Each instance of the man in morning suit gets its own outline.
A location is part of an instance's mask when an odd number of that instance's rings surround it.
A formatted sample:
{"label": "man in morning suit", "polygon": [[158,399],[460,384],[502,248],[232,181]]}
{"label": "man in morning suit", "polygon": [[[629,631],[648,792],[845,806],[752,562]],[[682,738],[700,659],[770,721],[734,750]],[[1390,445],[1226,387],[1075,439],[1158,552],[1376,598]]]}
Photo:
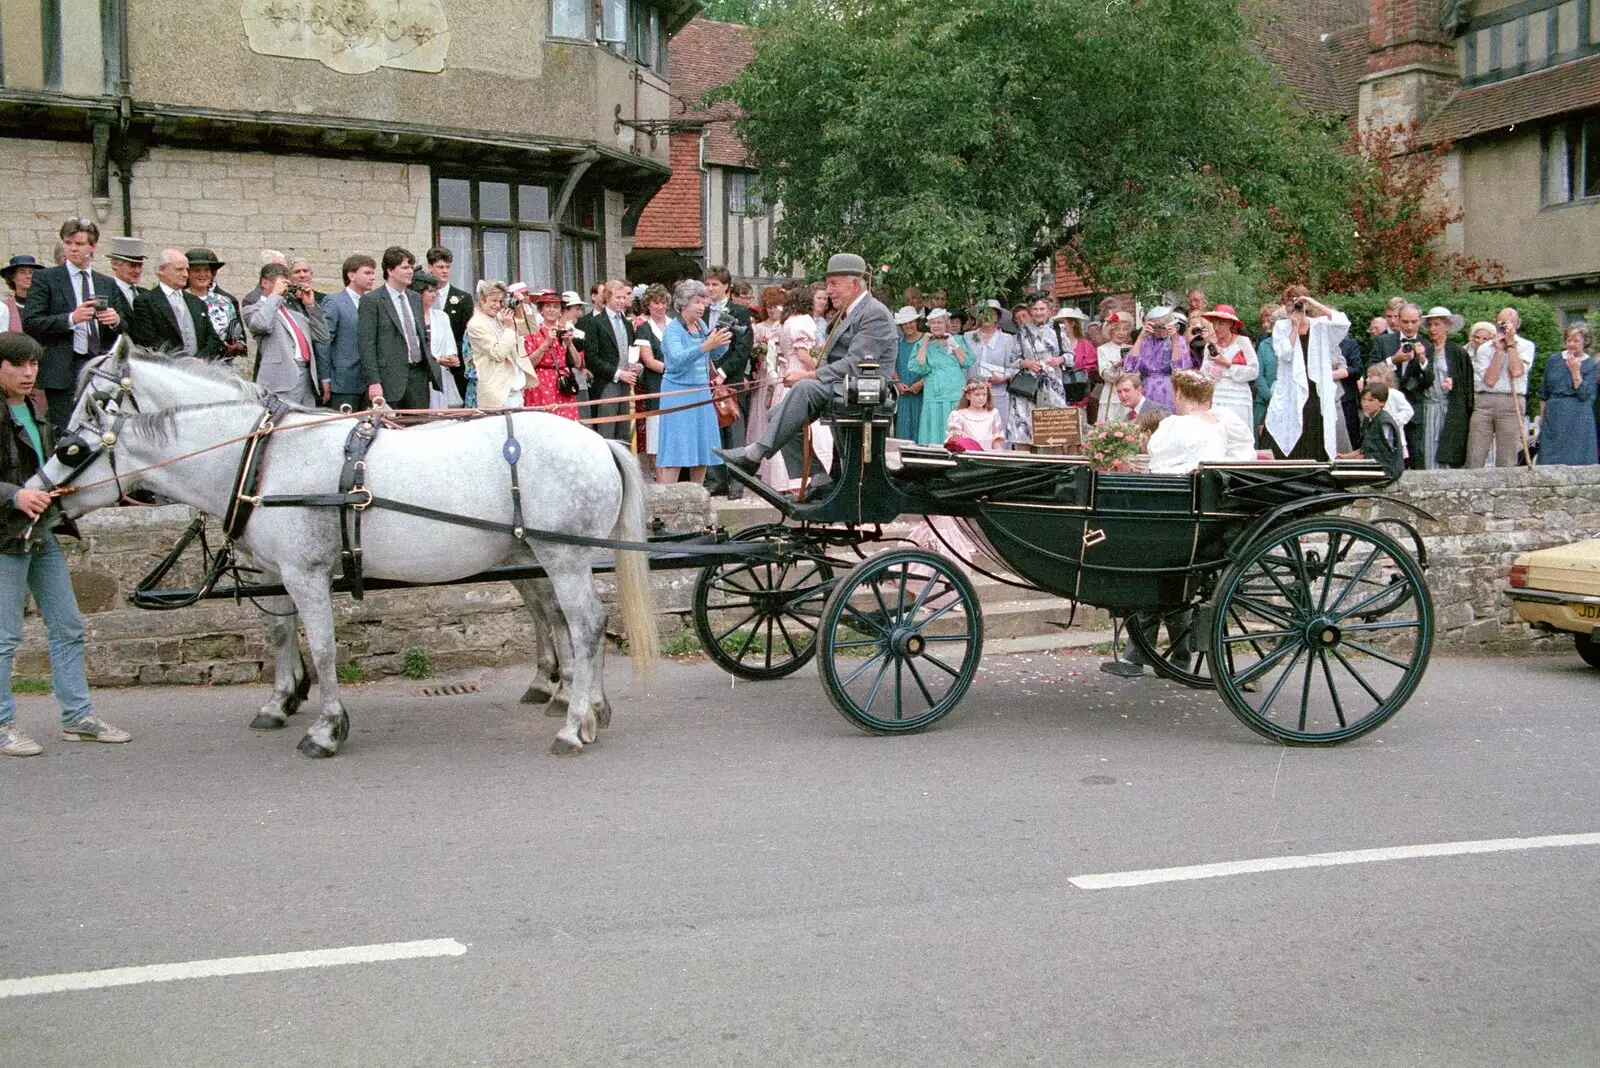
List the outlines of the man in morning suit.
{"label": "man in morning suit", "polygon": [[157,270],[158,286],[136,294],[131,336],[139,344],[209,360],[219,359],[223,354],[223,342],[213,326],[204,302],[187,289],[188,258],[184,252],[170,248],[164,250]]}
{"label": "man in morning suit", "polygon": [[1406,303],[1401,308],[1398,317],[1398,331],[1379,336],[1374,343],[1376,360],[1388,360],[1396,370],[1396,383],[1417,415],[1403,427],[1410,454],[1409,464],[1414,468],[1422,468],[1433,449],[1423,441],[1428,423],[1423,411],[1434,391],[1435,374],[1433,345],[1431,339],[1421,332],[1421,310],[1416,304]]}
{"label": "man in morning suit", "polygon": [[[474,311],[474,300],[471,294],[450,284],[453,267],[453,254],[450,249],[441,246],[429,249],[426,255],[429,270],[439,281],[435,307],[443,310],[450,323],[458,354],[462,352],[466,327]],[[465,398],[467,361],[463,360],[449,370],[456,383],[459,394]]]}
{"label": "man in morning suit", "polygon": [[328,338],[316,351],[322,403],[337,410],[347,405],[353,411],[364,410],[368,405],[357,339],[359,305],[362,297],[373,288],[377,280],[377,262],[366,254],[355,254],[346,258],[341,267],[345,288],[326,297],[321,304],[328,330]]}
{"label": "man in morning suit", "polygon": [[[602,306],[595,312],[578,320],[576,326],[584,335],[585,365],[592,374],[591,397],[595,400],[610,400],[614,402],[595,406],[595,417],[627,415],[626,399],[638,377],[639,367],[629,363],[627,357],[634,338],[634,331],[626,312],[631,299],[631,288],[625,281],[613,280],[605,286]],[[625,442],[632,439],[632,423],[620,419],[616,422],[595,424],[593,428],[604,438]]]}
{"label": "man in morning suit", "polygon": [[[706,272],[705,283],[711,302],[705,319],[712,331],[723,325],[730,327],[732,338],[727,349],[714,363],[724,374],[724,385],[738,389],[748,381],[753,343],[752,318],[749,309],[731,299],[731,274],[725,266],[715,266]],[[723,447],[736,451],[746,445],[746,429],[751,393],[742,391],[737,397],[741,416],[733,423],[719,429]],[[742,498],[743,488],[716,465],[707,470],[705,483],[708,494],[725,494],[731,500]]]}
{"label": "man in morning suit", "polygon": [[66,220],[60,231],[66,261],[61,265],[36,272],[22,312],[24,330],[44,347],[36,382],[46,393],[49,422],[64,430],[74,405],[77,375],[90,358],[108,351],[128,325],[117,310],[123,298],[112,277],[89,270],[100,238],[98,226],[90,220],[73,217]]}
{"label": "man in morning suit", "polygon": [[[788,471],[799,472],[803,462],[802,433],[807,423],[823,415],[834,399],[836,386],[847,376],[856,374],[862,362],[875,362],[883,369],[892,367],[898,352],[899,332],[888,309],[868,292],[867,267],[861,256],[846,253],[833,255],[827,264],[825,284],[834,307],[844,309],[822,348],[815,371],[791,371],[783,380],[792,388],[769,413],[766,434],[744,448],[716,449],[718,455],[747,473],[755,474],[761,461],[782,449]],[[825,472],[812,483],[812,497],[825,494],[832,481]]]}
{"label": "man in morning suit", "polygon": [[420,295],[410,289],[415,263],[413,255],[404,248],[392,246],[384,251],[381,262],[385,282],[362,297],[358,309],[357,347],[368,400],[374,407],[383,404],[400,409],[428,409],[431,389],[440,387],[440,371],[431,353],[429,331]]}

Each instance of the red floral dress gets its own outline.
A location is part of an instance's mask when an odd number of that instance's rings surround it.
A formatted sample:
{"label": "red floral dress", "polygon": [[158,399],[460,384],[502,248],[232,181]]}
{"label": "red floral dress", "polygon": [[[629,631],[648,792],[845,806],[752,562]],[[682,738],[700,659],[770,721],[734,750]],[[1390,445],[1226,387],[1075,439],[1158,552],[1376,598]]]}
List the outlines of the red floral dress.
{"label": "red floral dress", "polygon": [[560,416],[576,421],[580,418],[575,403],[577,399],[576,393],[562,392],[559,384],[562,370],[566,365],[566,347],[559,340],[549,346],[540,358],[535,359],[535,354],[554,333],[548,326],[541,326],[539,330],[524,336],[525,352],[536,369],[536,381],[528,384],[523,391],[524,407],[548,410]]}

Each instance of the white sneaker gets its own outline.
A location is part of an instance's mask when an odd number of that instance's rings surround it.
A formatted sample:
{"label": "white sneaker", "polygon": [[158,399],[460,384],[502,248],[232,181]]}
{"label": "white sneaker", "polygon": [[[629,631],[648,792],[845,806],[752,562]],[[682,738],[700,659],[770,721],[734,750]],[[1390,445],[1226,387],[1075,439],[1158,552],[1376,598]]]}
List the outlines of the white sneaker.
{"label": "white sneaker", "polygon": [[110,743],[125,743],[131,739],[131,735],[89,714],[62,728],[62,735],[65,740]]}
{"label": "white sneaker", "polygon": [[0,755],[23,757],[42,753],[42,747],[22,732],[13,724],[0,725]]}

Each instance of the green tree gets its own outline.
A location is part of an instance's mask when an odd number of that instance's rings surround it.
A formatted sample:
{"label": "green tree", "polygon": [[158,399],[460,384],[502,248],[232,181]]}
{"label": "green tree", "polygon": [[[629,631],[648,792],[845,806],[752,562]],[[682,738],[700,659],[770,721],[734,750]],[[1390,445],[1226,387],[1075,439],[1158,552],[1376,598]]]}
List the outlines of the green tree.
{"label": "green tree", "polygon": [[1234,0],[776,0],[765,5],[754,31],[755,57],[725,92],[744,112],[737,126],[770,198],[783,202],[772,259],[820,264],[828,251],[849,248],[891,268],[888,281],[936,282],[975,292],[1011,288],[1054,249],[1067,248],[1102,287],[1149,292],[1179,283],[1200,262],[1253,263],[1277,258],[1291,239],[1315,262],[1338,262],[1344,251],[1340,187],[1352,170],[1337,133],[1293,108],[1279,78],[1253,47],[1251,16]]}

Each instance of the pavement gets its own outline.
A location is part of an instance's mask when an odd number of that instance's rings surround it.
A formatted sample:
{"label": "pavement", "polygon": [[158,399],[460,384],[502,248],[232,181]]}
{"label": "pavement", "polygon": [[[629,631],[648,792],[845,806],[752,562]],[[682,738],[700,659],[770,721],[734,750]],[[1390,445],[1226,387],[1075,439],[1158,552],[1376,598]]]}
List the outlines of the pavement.
{"label": "pavement", "polygon": [[[869,738],[831,710],[810,667],[779,683],[737,683],[706,662],[664,663],[643,693],[620,660],[608,668],[615,724],[576,759],[546,754],[556,723],[520,704],[522,672],[473,672],[478,694],[422,697],[423,683],[397,680],[346,689],[353,734],[339,757],[316,763],[294,753],[304,714],[276,735],[246,730],[265,688],[154,688],[97,692],[98,711],[136,736],[121,747],[59,742],[49,697],[21,696],[19,721],[47,747],[43,757],[0,761],[0,801],[9,840],[0,863],[0,1065],[1014,1065],[1592,1065],[1600,1062],[1600,845],[1391,860],[1098,890],[1072,885],[1082,875],[1345,850],[1600,832],[1598,675],[1575,658],[1435,660],[1411,704],[1374,735],[1328,751],[1274,747],[1234,721],[1214,694],[1100,675],[1093,656],[1061,651],[990,657],[963,705],[930,732]],[[85,971],[419,941],[453,939],[453,955],[33,994],[5,981]]]}

